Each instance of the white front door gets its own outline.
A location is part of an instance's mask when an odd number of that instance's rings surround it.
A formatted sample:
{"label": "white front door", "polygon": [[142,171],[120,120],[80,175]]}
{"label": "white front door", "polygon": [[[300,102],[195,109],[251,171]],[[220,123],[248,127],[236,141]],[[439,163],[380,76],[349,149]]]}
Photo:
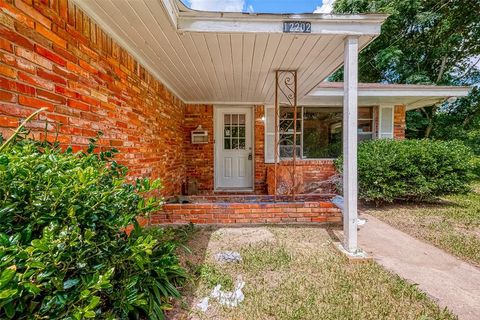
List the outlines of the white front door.
{"label": "white front door", "polygon": [[253,179],[252,126],[252,107],[215,107],[215,186],[217,190],[229,190],[253,189]]}

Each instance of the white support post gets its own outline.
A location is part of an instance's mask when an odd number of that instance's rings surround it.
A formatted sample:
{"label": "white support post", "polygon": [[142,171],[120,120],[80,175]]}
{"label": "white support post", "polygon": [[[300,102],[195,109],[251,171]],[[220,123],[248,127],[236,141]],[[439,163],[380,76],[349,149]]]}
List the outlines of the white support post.
{"label": "white support post", "polygon": [[358,98],[357,94],[358,86],[358,37],[350,36],[345,39],[344,62],[344,92],[343,109],[344,113],[343,118],[343,153],[344,157],[343,170],[343,185],[344,207],[343,211],[344,249],[351,254],[355,254],[358,250],[357,239],[357,193],[357,138],[358,116]]}

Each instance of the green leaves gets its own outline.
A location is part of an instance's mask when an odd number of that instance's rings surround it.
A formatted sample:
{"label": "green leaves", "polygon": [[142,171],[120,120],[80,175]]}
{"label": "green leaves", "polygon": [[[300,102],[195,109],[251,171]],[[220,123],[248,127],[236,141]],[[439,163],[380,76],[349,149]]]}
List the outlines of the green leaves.
{"label": "green leaves", "polygon": [[63,289],[66,290],[71,288],[78,284],[81,281],[78,279],[70,279],[68,280],[63,283]]}
{"label": "green leaves", "polygon": [[14,265],[3,270],[0,276],[0,289],[3,289],[14,277],[16,273],[16,266]]}
{"label": "green leaves", "polygon": [[10,298],[14,296],[18,291],[17,289],[3,289],[5,290],[0,290],[0,300],[2,300]]}
{"label": "green leaves", "polygon": [[[0,318],[26,319],[31,318],[65,319],[150,317],[150,310],[163,310],[168,304],[170,296],[178,296],[175,287],[185,276],[175,255],[175,246],[169,241],[162,242],[139,227],[135,218],[159,209],[161,199],[154,197],[161,186],[160,181],[141,179],[134,184],[127,183],[125,168],[112,161],[115,150],[95,154],[94,140],[89,151],[85,153],[73,153],[69,150],[63,151],[53,146],[28,140],[15,140],[0,155],[0,257]],[[133,224],[137,226],[130,236],[126,236],[122,228]],[[158,296],[154,291],[158,286],[175,289],[162,291]]]}
{"label": "green leaves", "polygon": [[[377,203],[398,200],[420,201],[429,200],[445,195],[466,192],[469,188],[469,184],[474,177],[473,172],[473,155],[470,149],[457,140],[448,142],[425,140],[404,140],[400,141],[388,140],[375,140],[361,143],[358,150],[359,196],[363,200]],[[336,161],[337,168],[341,170],[342,158]]]}

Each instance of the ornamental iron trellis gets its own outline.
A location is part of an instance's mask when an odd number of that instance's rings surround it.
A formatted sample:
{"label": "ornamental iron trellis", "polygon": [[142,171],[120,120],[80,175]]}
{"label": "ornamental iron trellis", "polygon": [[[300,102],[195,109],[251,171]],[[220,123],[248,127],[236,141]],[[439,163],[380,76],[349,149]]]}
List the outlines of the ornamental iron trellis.
{"label": "ornamental iron trellis", "polygon": [[277,70],[275,76],[275,111],[274,109],[275,119],[274,168],[274,199],[276,202],[277,194],[278,171],[277,169],[279,162],[280,141],[279,136],[279,128],[280,124],[279,119],[279,114],[280,106],[289,107],[293,109],[293,134],[292,157],[292,166],[290,174],[291,180],[291,187],[289,192],[293,200],[295,200],[296,185],[295,176],[296,168],[297,146],[297,70]]}

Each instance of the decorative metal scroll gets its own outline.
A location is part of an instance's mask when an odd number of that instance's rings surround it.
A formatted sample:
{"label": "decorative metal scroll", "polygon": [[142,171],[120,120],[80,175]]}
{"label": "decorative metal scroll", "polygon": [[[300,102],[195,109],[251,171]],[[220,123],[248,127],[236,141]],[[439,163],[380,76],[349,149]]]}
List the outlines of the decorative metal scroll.
{"label": "decorative metal scroll", "polygon": [[296,106],[296,102],[297,94],[296,95],[297,86],[296,82],[297,78],[297,71],[286,71],[280,70],[276,71],[277,75],[277,83],[276,83],[278,91],[277,96],[278,94],[278,101],[279,105],[287,105],[292,107]]}
{"label": "decorative metal scroll", "polygon": [[279,135],[279,111],[281,106],[289,107],[293,108],[293,141],[292,164],[291,171],[289,174],[291,182],[290,184],[291,188],[289,188],[288,192],[295,200],[296,184],[295,177],[297,149],[296,141],[297,133],[297,70],[277,70],[275,78],[275,137],[274,160],[274,198],[276,201],[278,182],[278,169],[280,144]]}

